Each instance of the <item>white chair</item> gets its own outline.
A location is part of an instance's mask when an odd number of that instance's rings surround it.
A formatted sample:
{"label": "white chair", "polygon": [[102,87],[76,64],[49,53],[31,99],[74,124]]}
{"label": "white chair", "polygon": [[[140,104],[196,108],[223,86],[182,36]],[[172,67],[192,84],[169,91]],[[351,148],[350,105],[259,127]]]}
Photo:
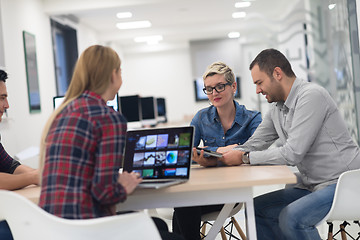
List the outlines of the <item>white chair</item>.
{"label": "white chair", "polygon": [[[240,226],[234,217],[242,208],[243,207],[243,203],[239,203],[236,207],[233,208],[228,217],[229,219],[230,217],[230,222],[224,227],[221,228],[220,233],[223,240],[227,239],[226,234],[231,235],[229,236],[234,236],[232,233],[232,229],[233,225],[234,225],[238,232],[242,240],[246,240],[247,239],[245,235]],[[201,236],[205,236],[206,229],[206,225],[209,224],[211,225],[210,222],[215,221],[218,216],[220,212],[221,211],[215,211],[201,216],[201,219],[203,223],[201,229]],[[231,229],[231,231],[229,231],[225,228],[230,225]]]}
{"label": "white chair", "polygon": [[6,220],[11,230],[15,240],[35,239],[40,240],[62,240],[66,239],[73,240],[93,240],[104,239],[108,240],[117,239],[155,239],[153,240],[161,239],[160,235],[154,223],[150,217],[144,213],[138,212],[100,218],[83,220],[71,220],[58,217],[48,213],[29,200],[18,194],[10,191],[0,190],[0,220]]}
{"label": "white chair", "polygon": [[340,232],[343,240],[346,239],[346,234],[348,234],[345,230],[345,226],[347,225],[346,221],[355,221],[357,224],[360,219],[360,169],[345,172],[340,175],[336,188],[332,205],[330,211],[324,219],[329,225],[328,240],[332,240],[334,236],[333,233],[333,221],[344,221],[344,223],[340,225],[340,229],[338,233]]}
{"label": "white chair", "polygon": [[[244,203],[240,203],[236,206],[232,210],[229,214],[228,218],[230,218],[230,222],[224,227],[221,228],[220,233],[222,237],[223,240],[226,239],[226,234],[230,235],[232,233],[228,231],[227,232],[226,227],[230,225],[234,225],[238,232],[242,240],[247,240],[246,236],[242,230],[240,226],[234,217],[242,208]],[[221,211],[217,211],[202,215],[201,218],[202,224],[200,233],[201,237],[205,237],[206,227],[207,224],[211,225],[210,221],[211,222],[215,221],[218,216],[220,212]],[[153,209],[149,210],[149,214],[150,214],[154,216],[159,216],[168,220],[172,221],[173,212],[173,208],[156,208],[158,209]]]}

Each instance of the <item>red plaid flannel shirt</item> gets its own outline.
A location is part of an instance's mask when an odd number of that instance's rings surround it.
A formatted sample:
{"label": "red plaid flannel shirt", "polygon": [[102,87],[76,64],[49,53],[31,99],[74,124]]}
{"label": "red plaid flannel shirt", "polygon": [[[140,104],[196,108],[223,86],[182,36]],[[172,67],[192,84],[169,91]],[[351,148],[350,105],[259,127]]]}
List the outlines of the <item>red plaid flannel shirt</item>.
{"label": "red plaid flannel shirt", "polygon": [[118,171],[121,166],[126,134],[126,121],[121,114],[108,107],[103,99],[95,93],[86,91],[80,97],[69,104],[56,118],[51,127],[46,140],[47,143],[39,206],[51,213],[60,217],[72,219],[79,219],[92,218],[110,215],[111,206],[126,199],[126,190],[117,182],[118,176]]}

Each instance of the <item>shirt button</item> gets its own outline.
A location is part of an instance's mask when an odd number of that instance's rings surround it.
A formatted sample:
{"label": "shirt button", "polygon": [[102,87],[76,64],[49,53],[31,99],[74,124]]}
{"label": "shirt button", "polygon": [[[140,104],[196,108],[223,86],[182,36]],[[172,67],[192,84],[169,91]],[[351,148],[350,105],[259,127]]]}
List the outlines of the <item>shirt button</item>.
{"label": "shirt button", "polygon": [[224,139],[225,139],[225,137],[221,138]]}

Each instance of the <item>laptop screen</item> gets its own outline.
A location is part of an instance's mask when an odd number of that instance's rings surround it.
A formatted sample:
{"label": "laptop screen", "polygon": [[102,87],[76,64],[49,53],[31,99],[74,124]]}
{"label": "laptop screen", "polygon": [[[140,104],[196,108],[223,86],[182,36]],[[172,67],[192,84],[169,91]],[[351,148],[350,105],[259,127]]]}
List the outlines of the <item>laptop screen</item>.
{"label": "laptop screen", "polygon": [[123,170],[129,172],[134,171],[139,173],[144,179],[148,179],[189,178],[189,174],[191,162],[193,143],[194,127],[190,126],[185,127],[165,128],[144,129],[128,131],[127,135],[124,160],[123,165]]}

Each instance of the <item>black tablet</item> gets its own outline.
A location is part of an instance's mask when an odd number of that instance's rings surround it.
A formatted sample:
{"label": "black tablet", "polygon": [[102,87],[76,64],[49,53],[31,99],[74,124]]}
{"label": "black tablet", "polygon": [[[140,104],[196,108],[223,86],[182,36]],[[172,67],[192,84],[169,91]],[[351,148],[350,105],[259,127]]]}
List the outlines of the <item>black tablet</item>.
{"label": "black tablet", "polygon": [[217,152],[206,149],[207,148],[196,147],[198,155],[199,154],[201,154],[201,150],[204,150],[204,157],[216,157],[221,158],[222,156],[222,154]]}

